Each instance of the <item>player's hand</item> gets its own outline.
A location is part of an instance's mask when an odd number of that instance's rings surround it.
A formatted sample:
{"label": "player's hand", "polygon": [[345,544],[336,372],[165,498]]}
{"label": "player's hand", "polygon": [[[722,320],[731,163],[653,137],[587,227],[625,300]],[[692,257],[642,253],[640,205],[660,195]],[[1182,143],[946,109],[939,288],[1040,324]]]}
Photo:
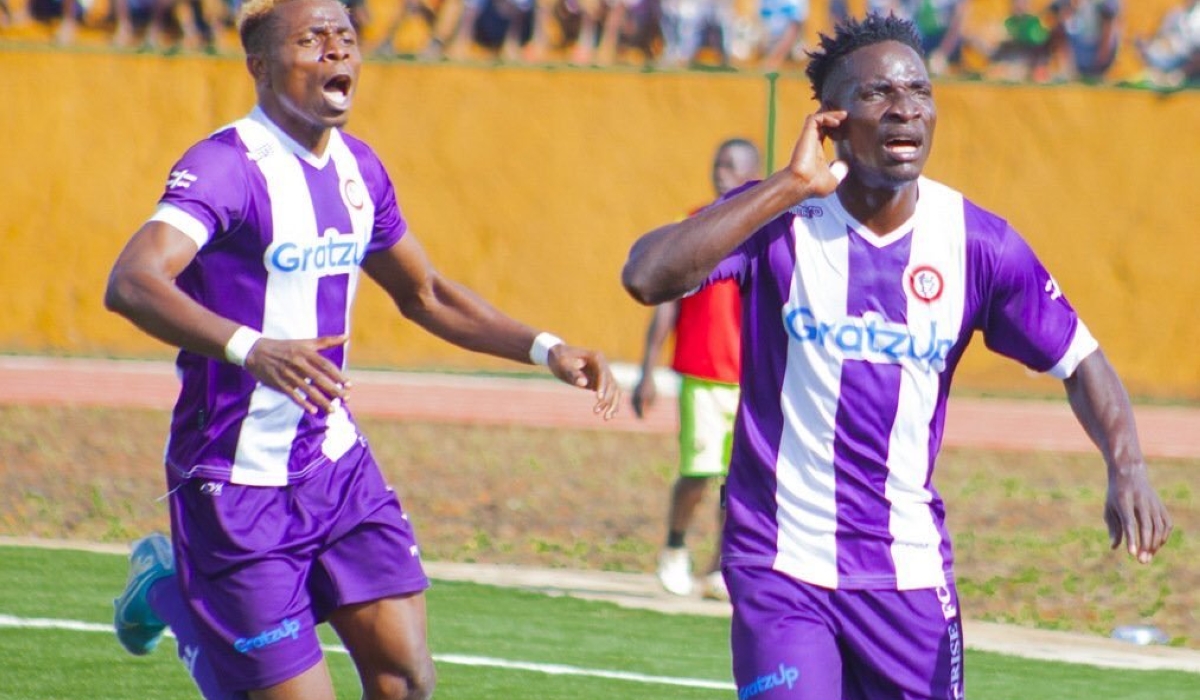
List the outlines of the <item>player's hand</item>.
{"label": "player's hand", "polygon": [[1149,483],[1145,470],[1141,469],[1129,474],[1116,474],[1110,477],[1105,509],[1105,520],[1109,531],[1111,546],[1114,550],[1124,541],[1127,551],[1141,563],[1149,563],[1155,554],[1167,541],[1173,526],[1172,521],[1158,495]]}
{"label": "player's hand", "polygon": [[631,402],[635,415],[639,418],[643,418],[645,411],[655,403],[657,398],[657,389],[656,384],[652,375],[643,375],[634,388],[631,397]]}
{"label": "player's hand", "polygon": [[322,350],[342,345],[349,339],[344,335],[298,340],[282,340],[263,337],[256,342],[247,357],[245,367],[258,381],[283,393],[309,413],[332,412],[337,402],[346,400],[350,383],[337,366],[318,353]]}
{"label": "player's hand", "polygon": [[580,388],[592,390],[597,396],[593,411],[603,416],[604,420],[609,420],[614,417],[619,406],[621,391],[611,372],[609,365],[602,353],[568,345],[564,343],[551,348],[548,355],[548,365],[553,374],[564,382]]}
{"label": "player's hand", "polygon": [[[840,110],[814,113],[806,117],[800,136],[794,148],[788,170],[806,187],[805,199],[812,197],[822,197],[834,192],[841,178],[833,169],[834,164],[827,160],[823,144],[831,132],[845,120],[847,112]],[[837,168],[844,168],[846,164],[842,163]]]}

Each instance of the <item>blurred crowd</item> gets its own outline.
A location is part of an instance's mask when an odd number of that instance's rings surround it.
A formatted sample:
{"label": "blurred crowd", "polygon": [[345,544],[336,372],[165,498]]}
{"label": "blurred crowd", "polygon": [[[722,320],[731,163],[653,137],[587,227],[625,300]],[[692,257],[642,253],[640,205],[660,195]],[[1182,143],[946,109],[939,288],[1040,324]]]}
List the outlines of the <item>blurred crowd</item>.
{"label": "blurred crowd", "polygon": [[[838,20],[870,11],[891,13],[913,19],[923,38],[931,74],[1009,81],[1052,82],[1124,82],[1164,88],[1200,87],[1200,0],[1171,0],[1153,27],[1135,35],[1127,30],[1125,0],[620,0],[344,0],[357,24],[368,56],[425,60],[492,60],[517,63],[557,62],[589,66],[630,65],[652,68],[784,71],[802,69],[808,48]],[[232,23],[240,0],[0,0],[0,39],[46,33],[60,45],[76,44],[82,32],[102,33],[114,46],[166,51],[234,51],[238,47]],[[970,20],[981,4],[990,10],[988,21]],[[1136,68],[1114,77],[1114,67],[1120,63]]]}

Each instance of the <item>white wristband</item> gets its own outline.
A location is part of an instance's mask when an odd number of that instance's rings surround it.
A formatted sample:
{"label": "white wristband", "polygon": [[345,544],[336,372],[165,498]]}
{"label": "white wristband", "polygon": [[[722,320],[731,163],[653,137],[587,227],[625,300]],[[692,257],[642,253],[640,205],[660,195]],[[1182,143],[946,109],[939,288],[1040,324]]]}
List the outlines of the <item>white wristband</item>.
{"label": "white wristband", "polygon": [[245,326],[240,326],[230,338],[224,349],[225,356],[228,361],[239,366],[244,366],[247,358],[253,347],[261,337],[261,333]]}
{"label": "white wristband", "polygon": [[548,364],[548,356],[551,349],[565,342],[562,339],[548,332],[542,332],[536,336],[530,349],[529,354],[531,361],[535,364],[544,366]]}

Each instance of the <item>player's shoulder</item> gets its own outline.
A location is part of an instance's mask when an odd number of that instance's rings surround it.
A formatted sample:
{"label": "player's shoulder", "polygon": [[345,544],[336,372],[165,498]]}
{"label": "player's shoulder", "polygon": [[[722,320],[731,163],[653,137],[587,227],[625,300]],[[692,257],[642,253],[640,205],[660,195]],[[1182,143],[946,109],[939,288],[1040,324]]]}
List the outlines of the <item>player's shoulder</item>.
{"label": "player's shoulder", "polygon": [[1012,227],[1006,218],[978,204],[956,189],[944,183],[922,177],[920,181],[920,204],[936,218],[947,216],[955,216],[961,212],[968,240],[975,240],[1000,242],[1012,233]]}
{"label": "player's shoulder", "polygon": [[369,182],[383,182],[387,180],[386,168],[377,152],[364,140],[338,129],[341,145],[356,161],[360,171]]}
{"label": "player's shoulder", "polygon": [[181,160],[193,165],[223,170],[244,165],[248,160],[247,148],[239,137],[235,128],[231,125],[214,131],[191,146]]}
{"label": "player's shoulder", "polygon": [[341,130],[338,132],[345,147],[355,158],[361,162],[366,161],[374,163],[381,164],[381,159],[374,149],[367,142],[360,138]]}

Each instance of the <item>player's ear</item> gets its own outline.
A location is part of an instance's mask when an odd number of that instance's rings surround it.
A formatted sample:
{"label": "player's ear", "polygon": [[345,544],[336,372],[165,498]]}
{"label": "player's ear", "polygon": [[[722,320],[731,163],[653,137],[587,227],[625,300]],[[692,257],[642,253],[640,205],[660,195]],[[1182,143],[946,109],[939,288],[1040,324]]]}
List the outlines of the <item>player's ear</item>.
{"label": "player's ear", "polygon": [[248,70],[256,83],[258,83],[266,77],[267,73],[267,67],[265,58],[257,54],[248,54],[246,57],[246,63]]}

